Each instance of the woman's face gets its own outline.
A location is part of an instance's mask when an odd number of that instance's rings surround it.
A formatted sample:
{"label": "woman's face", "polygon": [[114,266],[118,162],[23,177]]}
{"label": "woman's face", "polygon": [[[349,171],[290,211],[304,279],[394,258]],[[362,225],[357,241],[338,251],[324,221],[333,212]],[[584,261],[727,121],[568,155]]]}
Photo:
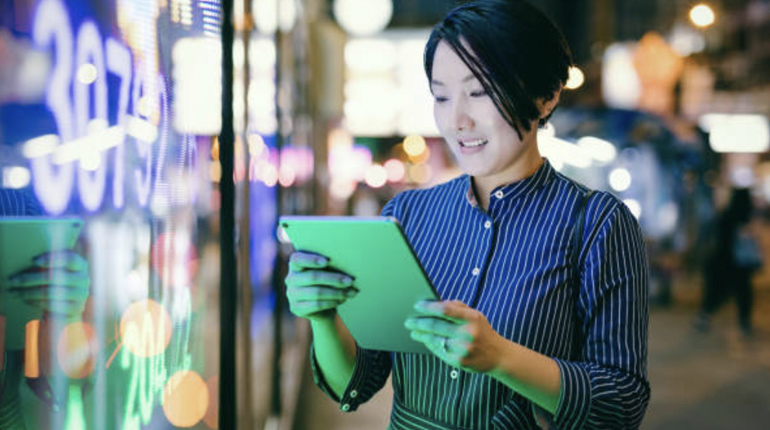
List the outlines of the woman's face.
{"label": "woman's face", "polygon": [[455,157],[460,168],[466,173],[474,177],[474,181],[487,192],[497,186],[513,182],[528,176],[533,173],[542,162],[537,146],[536,138],[537,126],[533,123],[528,132],[522,129],[522,139],[516,131],[501,115],[490,97],[468,67],[446,41],[440,41],[435,52],[432,73],[431,89],[434,96],[434,115],[438,128]]}

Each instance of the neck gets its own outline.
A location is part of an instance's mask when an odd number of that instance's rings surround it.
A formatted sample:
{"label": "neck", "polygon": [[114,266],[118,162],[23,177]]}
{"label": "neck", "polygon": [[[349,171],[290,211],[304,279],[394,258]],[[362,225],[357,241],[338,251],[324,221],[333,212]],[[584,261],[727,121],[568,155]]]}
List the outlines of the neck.
{"label": "neck", "polygon": [[472,180],[473,188],[480,206],[485,210],[488,210],[491,194],[496,188],[523,180],[532,176],[544,164],[544,159],[536,152],[537,158],[528,163],[520,169],[518,169],[519,174],[503,177],[505,178],[473,177]]}

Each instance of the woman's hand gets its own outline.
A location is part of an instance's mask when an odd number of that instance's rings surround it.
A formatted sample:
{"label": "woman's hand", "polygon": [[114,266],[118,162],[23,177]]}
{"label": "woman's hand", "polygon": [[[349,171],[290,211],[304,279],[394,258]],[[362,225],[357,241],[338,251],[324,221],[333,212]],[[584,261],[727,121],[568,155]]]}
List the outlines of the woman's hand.
{"label": "woman's hand", "polygon": [[471,372],[482,373],[490,372],[498,367],[503,344],[506,340],[499,335],[491,326],[483,314],[459,301],[449,301],[447,302],[419,302],[414,306],[420,316],[407,319],[405,327],[411,331],[412,338],[426,345],[429,350],[449,365]]}
{"label": "woman's hand", "polygon": [[33,259],[34,266],[10,277],[6,285],[9,291],[15,293],[28,304],[52,315],[68,318],[79,316],[84,310],[89,293],[90,278],[88,261],[74,251],[58,251],[39,255]]}
{"label": "woman's hand", "polygon": [[304,252],[296,252],[291,255],[289,262],[289,272],[285,280],[287,288],[287,296],[291,312],[296,316],[313,320],[332,319],[338,306],[356,295],[357,291],[353,286],[353,278],[345,274],[328,269],[329,259],[323,256]]}

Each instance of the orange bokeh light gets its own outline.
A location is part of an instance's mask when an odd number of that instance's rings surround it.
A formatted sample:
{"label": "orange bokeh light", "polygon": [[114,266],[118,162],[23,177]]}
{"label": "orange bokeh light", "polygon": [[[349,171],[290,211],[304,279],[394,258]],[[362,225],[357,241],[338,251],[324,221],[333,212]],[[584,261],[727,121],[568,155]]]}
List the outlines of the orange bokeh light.
{"label": "orange bokeh light", "polygon": [[207,385],[200,375],[192,371],[179,371],[169,378],[163,390],[163,409],[166,416],[170,423],[177,427],[191,427],[195,425],[203,419],[209,406],[209,390]]}
{"label": "orange bokeh light", "polygon": [[59,339],[57,346],[57,357],[59,365],[63,371],[68,377],[77,379],[87,377],[92,373],[94,369],[99,348],[95,329],[90,324],[82,322],[73,322],[64,327]]}
{"label": "orange bokeh light", "polygon": [[207,380],[206,384],[208,388],[209,396],[209,405],[203,420],[206,425],[210,428],[216,430],[218,429],[218,410],[219,402],[218,404],[219,388],[219,380],[218,376],[213,376]]}
{"label": "orange bokeh light", "polygon": [[160,354],[166,349],[170,341],[172,332],[172,325],[170,316],[163,306],[149,298],[131,304],[123,314],[120,324],[120,334],[124,346],[137,356],[150,357]]}

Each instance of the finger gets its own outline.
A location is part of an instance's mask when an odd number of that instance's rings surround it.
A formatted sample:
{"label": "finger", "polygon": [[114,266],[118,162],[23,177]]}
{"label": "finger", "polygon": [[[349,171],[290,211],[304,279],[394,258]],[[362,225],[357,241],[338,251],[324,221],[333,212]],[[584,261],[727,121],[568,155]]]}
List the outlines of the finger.
{"label": "finger", "polygon": [[68,316],[80,314],[85,310],[85,301],[78,301],[58,300],[54,301],[50,300],[27,300],[24,302],[31,306],[54,315],[59,315]]}
{"label": "finger", "polygon": [[27,272],[16,275],[10,278],[7,284],[11,290],[52,285],[70,287],[74,288],[87,289],[90,283],[90,279],[86,274],[80,273],[75,273],[62,270],[55,271],[35,272]]}
{"label": "finger", "polygon": [[422,343],[427,347],[429,351],[435,355],[441,360],[450,366],[456,368],[463,368],[461,361],[464,356],[461,349],[459,350],[452,346],[452,340],[447,340],[445,345],[444,343],[443,338],[428,334],[416,332],[409,333],[414,340]]}
{"label": "finger", "polygon": [[289,300],[294,302],[318,300],[334,300],[343,301],[353,297],[356,295],[356,291],[351,288],[344,289],[325,287],[309,286],[311,287],[292,287],[287,290],[287,296]]}
{"label": "finger", "polygon": [[289,267],[291,271],[302,271],[308,269],[319,269],[327,267],[329,260],[327,257],[317,254],[302,251],[298,251],[291,254],[289,261]]}
{"label": "finger", "polygon": [[434,353],[443,352],[443,347],[444,337],[439,336],[434,334],[416,331],[412,331],[410,334],[411,338],[417,341],[423,343],[427,347]]}
{"label": "finger", "polygon": [[414,306],[415,310],[422,315],[442,318],[457,323],[462,323],[466,321],[462,318],[454,318],[447,315],[444,308],[451,302],[433,301],[419,301]]}
{"label": "finger", "polygon": [[337,300],[316,300],[314,301],[305,301],[290,303],[290,309],[292,313],[299,317],[306,317],[321,312],[334,309],[342,303]]}
{"label": "finger", "polygon": [[414,317],[406,319],[405,327],[411,331],[444,338],[450,338],[461,337],[460,328],[461,326],[454,322],[442,318],[430,317]]}
{"label": "finger", "polygon": [[347,288],[353,286],[353,278],[347,275],[341,273],[318,270],[306,270],[308,271],[293,272],[288,275],[285,280],[287,287],[318,286],[326,286],[336,288]]}
{"label": "finger", "polygon": [[87,299],[89,294],[87,289],[81,288],[73,288],[60,285],[56,285],[54,286],[45,286],[27,287],[18,291],[21,298],[26,301],[43,300],[53,301],[58,300],[62,300],[83,302]]}
{"label": "finger", "polygon": [[460,301],[455,300],[451,301],[444,302],[443,313],[447,318],[466,321],[472,318],[472,313],[477,312],[475,309],[471,308],[464,303]]}
{"label": "finger", "polygon": [[88,261],[79,254],[73,251],[55,251],[36,256],[33,260],[34,264],[39,267],[50,268],[57,268],[66,269],[70,271],[87,271],[88,267]]}

